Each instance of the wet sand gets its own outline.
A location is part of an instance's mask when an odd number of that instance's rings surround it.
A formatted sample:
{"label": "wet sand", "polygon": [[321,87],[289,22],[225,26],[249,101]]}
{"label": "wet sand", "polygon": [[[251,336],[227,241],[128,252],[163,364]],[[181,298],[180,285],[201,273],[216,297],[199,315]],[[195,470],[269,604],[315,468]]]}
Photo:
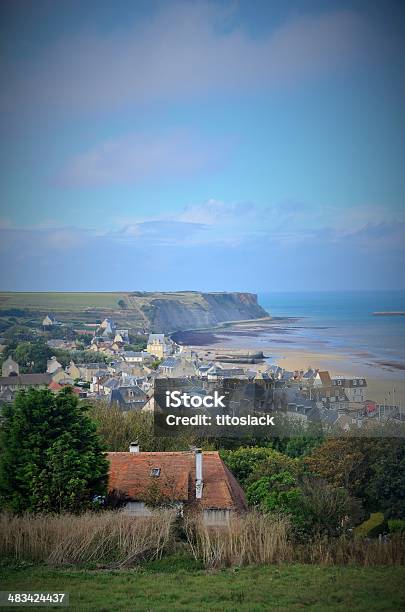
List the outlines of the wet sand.
{"label": "wet sand", "polygon": [[[377,401],[390,403],[394,394],[395,402],[405,407],[405,364],[396,361],[372,360],[369,353],[355,350],[351,352],[325,351],[324,347],[318,346],[299,347],[295,339],[289,337],[291,324],[296,330],[300,320],[284,318],[247,321],[223,325],[212,330],[191,331],[179,333],[176,340],[193,347],[204,359],[213,360],[222,352],[237,351],[253,351],[262,350],[267,358],[265,363],[249,365],[250,369],[264,369],[270,362],[291,371],[311,368],[329,371],[331,375],[364,376],[368,381],[368,398]],[[247,367],[245,363],[241,367]]]}

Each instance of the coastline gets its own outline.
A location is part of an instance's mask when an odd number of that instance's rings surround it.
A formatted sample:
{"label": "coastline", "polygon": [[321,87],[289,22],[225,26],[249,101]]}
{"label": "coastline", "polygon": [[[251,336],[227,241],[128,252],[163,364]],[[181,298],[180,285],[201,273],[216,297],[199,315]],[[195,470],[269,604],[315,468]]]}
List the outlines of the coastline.
{"label": "coastline", "polygon": [[[276,364],[289,371],[311,368],[329,371],[331,375],[364,376],[367,380],[369,398],[382,403],[387,399],[388,404],[395,388],[395,400],[405,407],[405,364],[397,360],[373,359],[370,353],[353,348],[351,351],[330,348],[312,340],[310,336],[296,338],[292,332],[306,328],[304,318],[280,317],[271,318],[265,319],[229,323],[210,329],[185,331],[176,334],[177,341],[192,348],[206,360],[220,361],[221,353],[232,351],[232,353],[262,350],[266,358],[263,362],[250,365],[251,369],[263,370],[270,364]],[[232,365],[238,365],[237,358]]]}

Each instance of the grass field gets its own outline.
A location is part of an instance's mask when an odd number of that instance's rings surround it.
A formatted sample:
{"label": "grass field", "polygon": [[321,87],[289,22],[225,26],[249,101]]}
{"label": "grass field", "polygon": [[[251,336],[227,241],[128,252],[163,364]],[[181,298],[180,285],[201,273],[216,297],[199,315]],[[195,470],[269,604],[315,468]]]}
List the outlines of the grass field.
{"label": "grass field", "polygon": [[76,611],[161,611],[165,610],[210,611],[244,611],[269,610],[288,611],[306,608],[312,611],[397,611],[405,609],[405,571],[403,567],[349,567],[296,565],[260,566],[214,572],[203,571],[191,560],[181,560],[167,558],[144,565],[143,569],[107,571],[99,570],[57,570],[44,567],[29,567],[21,569],[2,569],[0,590],[20,590],[66,592],[70,594],[70,609]]}
{"label": "grass field", "polygon": [[0,309],[17,308],[24,309],[61,311],[66,310],[80,311],[84,308],[109,308],[114,309],[119,308],[117,303],[119,299],[127,297],[125,293],[91,292],[67,292],[63,293],[55,292],[31,292],[11,293],[0,292]]}

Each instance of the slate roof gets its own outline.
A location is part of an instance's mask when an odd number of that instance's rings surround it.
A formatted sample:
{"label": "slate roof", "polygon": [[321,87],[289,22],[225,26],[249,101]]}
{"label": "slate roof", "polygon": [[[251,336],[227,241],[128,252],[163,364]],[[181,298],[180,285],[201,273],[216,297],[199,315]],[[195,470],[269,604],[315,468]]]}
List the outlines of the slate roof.
{"label": "slate roof", "polygon": [[178,359],[177,359],[173,357],[168,357],[161,362],[159,367],[170,368],[174,368],[179,363]]}
{"label": "slate roof", "polygon": [[47,385],[51,382],[52,378],[50,374],[44,373],[29,373],[27,374],[22,374],[18,376],[14,376],[0,377],[0,386],[17,385],[24,386]]}
{"label": "slate roof", "polygon": [[[141,452],[137,453],[123,452],[113,452],[106,455],[110,462],[109,483],[109,491],[115,490],[126,493],[130,499],[141,501],[146,497],[152,483],[158,482],[162,493],[173,500],[185,502],[195,502],[195,456],[193,452]],[[244,493],[234,476],[227,468],[216,451],[203,452],[203,460],[202,465],[204,486],[201,499],[199,503],[203,509],[224,509],[233,510],[240,513],[248,509]],[[160,476],[157,478],[150,475],[152,468],[160,468]]]}
{"label": "slate roof", "polygon": [[148,340],[148,344],[157,343],[164,343],[165,335],[163,334],[149,334]]}
{"label": "slate roof", "polygon": [[130,408],[135,406],[139,406],[141,407],[146,403],[148,398],[144,392],[139,386],[135,385],[126,386],[121,384],[120,386],[112,390],[111,395],[110,402],[115,403],[124,408],[126,407]]}

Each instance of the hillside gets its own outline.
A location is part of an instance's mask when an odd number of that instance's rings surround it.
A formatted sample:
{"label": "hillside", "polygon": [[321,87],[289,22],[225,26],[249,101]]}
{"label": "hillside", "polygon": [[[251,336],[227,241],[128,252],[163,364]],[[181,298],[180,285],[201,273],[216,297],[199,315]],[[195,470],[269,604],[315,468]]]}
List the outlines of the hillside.
{"label": "hillside", "polygon": [[158,332],[170,332],[196,328],[212,327],[227,321],[250,320],[267,316],[266,312],[258,303],[256,295],[251,293],[221,292],[209,293],[185,291],[177,292],[58,293],[54,292],[32,293],[0,293],[0,316],[17,316],[31,319],[40,318],[51,311],[62,322],[72,321],[76,324],[90,322],[107,316],[115,319],[118,323],[129,327]]}

